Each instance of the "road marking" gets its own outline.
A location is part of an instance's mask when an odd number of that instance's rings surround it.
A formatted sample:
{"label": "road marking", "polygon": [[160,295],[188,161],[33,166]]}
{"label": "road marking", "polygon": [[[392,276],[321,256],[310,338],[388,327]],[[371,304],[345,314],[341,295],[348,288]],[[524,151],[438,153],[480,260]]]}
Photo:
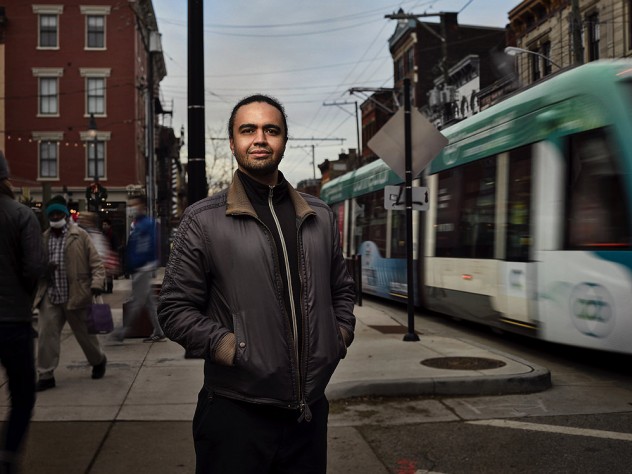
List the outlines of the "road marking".
{"label": "road marking", "polygon": [[467,422],[469,424],[484,425],[502,428],[507,428],[546,432],[564,434],[568,435],[583,436],[628,441],[632,441],[632,433],[623,433],[599,430],[577,428],[561,426],[549,425],[540,424],[507,420],[480,420]]}

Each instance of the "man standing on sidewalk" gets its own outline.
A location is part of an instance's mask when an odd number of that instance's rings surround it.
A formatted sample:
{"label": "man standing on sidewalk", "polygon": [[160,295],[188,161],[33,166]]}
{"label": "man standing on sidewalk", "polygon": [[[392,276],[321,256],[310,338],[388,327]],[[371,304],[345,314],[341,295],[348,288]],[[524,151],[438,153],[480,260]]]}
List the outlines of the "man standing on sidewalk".
{"label": "man standing on sidewalk", "polygon": [[32,302],[38,279],[45,273],[47,263],[41,236],[41,228],[32,210],[14,200],[14,196],[9,179],[8,163],[0,150],[0,361],[6,371],[11,402],[11,409],[3,431],[0,447],[0,474],[7,474],[15,472],[16,458],[29,424],[35,400],[35,387],[36,379],[34,353],[34,332],[32,326]]}
{"label": "man standing on sidewalk", "polygon": [[147,312],[153,327],[153,333],[143,341],[146,342],[161,342],[167,340],[158,322],[155,298],[151,286],[152,277],[157,265],[157,252],[155,222],[146,215],[146,196],[139,196],[129,199],[128,205],[134,219],[128,242],[125,262],[126,272],[132,274],[132,304],[129,310],[130,316],[123,326],[112,332],[111,339],[123,341],[128,327],[132,326],[144,308]]}
{"label": "man standing on sidewalk", "polygon": [[105,273],[102,261],[87,232],[78,226],[69,224],[69,213],[64,197],[59,195],[54,197],[46,204],[45,213],[49,220],[50,228],[44,232],[44,246],[48,250],[49,268],[48,278],[41,279],[34,304],[39,308],[39,328],[37,365],[39,377],[37,388],[38,392],[56,387],[54,372],[59,362],[61,339],[61,331],[67,321],[88,361],[92,366],[92,379],[100,379],[105,375],[107,359],[97,336],[87,333],[86,317],[93,295],[98,295],[103,292]]}
{"label": "man standing on sidewalk", "polygon": [[182,345],[189,356],[205,358],[205,377],[193,423],[197,473],[264,473],[281,472],[326,473],[328,401],[323,393],[340,359],[344,357],[354,335],[354,286],[342,256],[336,219],[330,208],[318,198],[297,192],[278,170],[288,139],[287,121],[283,107],[272,97],[257,95],[242,99],[233,109],[228,126],[230,146],[239,166],[229,189],[191,205],[183,215],[165,274],[160,299],[159,318],[167,336]]}

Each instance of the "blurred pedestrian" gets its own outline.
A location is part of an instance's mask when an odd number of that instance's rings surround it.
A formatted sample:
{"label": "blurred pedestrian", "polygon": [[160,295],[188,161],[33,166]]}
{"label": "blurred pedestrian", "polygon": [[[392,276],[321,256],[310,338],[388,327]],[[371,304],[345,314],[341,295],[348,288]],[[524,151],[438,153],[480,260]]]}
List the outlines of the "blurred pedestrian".
{"label": "blurred pedestrian", "polygon": [[[110,254],[110,247],[108,242],[102,232],[97,228],[97,214],[89,211],[84,211],[79,214],[77,224],[88,233],[101,259],[105,269],[106,268],[106,264]],[[104,292],[105,290],[105,283],[104,285]]]}
{"label": "blurred pedestrian", "polygon": [[147,311],[153,328],[152,334],[143,340],[146,342],[161,342],[167,340],[158,322],[155,297],[151,285],[153,274],[157,267],[157,252],[155,222],[146,215],[146,197],[138,196],[130,199],[128,203],[133,219],[131,232],[128,241],[125,260],[126,272],[132,274],[132,298],[129,310],[129,316],[124,325],[113,332],[112,339],[122,341],[125,337],[128,328],[132,326],[140,315],[143,309]]}
{"label": "blurred pedestrian", "polygon": [[326,473],[328,402],[323,392],[354,336],[354,286],[341,252],[336,216],[322,200],[296,191],[278,169],[289,136],[283,106],[269,96],[255,95],[242,100],[233,108],[228,127],[230,147],[239,165],[229,189],[189,206],[181,220],[165,274],[160,297],[159,317],[167,336],[183,346],[190,357],[205,358],[204,383],[199,395],[193,426],[197,473]]}
{"label": "blurred pedestrian", "polygon": [[117,237],[113,230],[112,223],[108,217],[101,220],[101,226],[102,232],[108,242],[110,249],[110,264],[106,264],[106,293],[112,293],[113,289],[113,280],[119,276],[120,270],[120,258],[119,254],[120,250],[120,245]]}
{"label": "blurred pedestrian", "polygon": [[45,274],[47,262],[41,236],[41,228],[33,211],[26,206],[15,201],[15,197],[8,179],[9,175],[8,163],[0,150],[0,361],[6,372],[11,405],[0,442],[0,474],[7,474],[17,472],[17,458],[30,421],[35,398],[36,375],[34,353],[34,339],[32,307],[34,293],[39,279]]}
{"label": "blurred pedestrian", "polygon": [[54,371],[57,367],[59,362],[61,334],[64,324],[68,322],[76,339],[92,367],[92,379],[100,379],[105,375],[107,358],[96,335],[89,334],[85,320],[94,295],[100,295],[103,291],[105,275],[103,263],[88,233],[79,226],[69,224],[69,213],[64,196],[55,196],[46,204],[45,212],[51,227],[44,232],[44,246],[48,250],[49,270],[48,278],[41,279],[34,304],[39,308],[39,328],[37,368],[39,377],[36,390],[41,391],[55,387]]}

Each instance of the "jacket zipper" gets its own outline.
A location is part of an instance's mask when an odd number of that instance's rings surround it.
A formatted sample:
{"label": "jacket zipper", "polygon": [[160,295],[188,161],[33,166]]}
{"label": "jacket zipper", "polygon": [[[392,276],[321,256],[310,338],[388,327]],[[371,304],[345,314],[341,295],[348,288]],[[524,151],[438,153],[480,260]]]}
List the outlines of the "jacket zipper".
{"label": "jacket zipper", "polygon": [[297,378],[299,393],[299,409],[301,414],[299,420],[311,421],[311,412],[305,401],[302,385],[301,360],[298,348],[298,337],[296,308],[294,302],[291,270],[289,263],[289,259],[282,229],[274,208],[273,201],[273,187],[269,188],[268,205],[279,234],[283,253],[283,258],[287,276],[291,315],[293,328],[293,347],[297,365]]}

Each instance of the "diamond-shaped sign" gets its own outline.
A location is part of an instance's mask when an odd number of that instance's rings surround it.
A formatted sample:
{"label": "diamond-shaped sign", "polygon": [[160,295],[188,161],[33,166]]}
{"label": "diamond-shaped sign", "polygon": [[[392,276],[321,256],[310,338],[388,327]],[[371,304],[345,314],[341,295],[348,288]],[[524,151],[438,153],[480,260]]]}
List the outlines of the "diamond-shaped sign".
{"label": "diamond-shaped sign", "polygon": [[[388,164],[398,176],[405,180],[405,142],[404,111],[401,107],[392,118],[369,140],[368,145],[384,162]],[[439,153],[448,143],[447,138],[438,131],[417,109],[413,108],[411,112],[412,169],[412,174],[415,178]]]}

